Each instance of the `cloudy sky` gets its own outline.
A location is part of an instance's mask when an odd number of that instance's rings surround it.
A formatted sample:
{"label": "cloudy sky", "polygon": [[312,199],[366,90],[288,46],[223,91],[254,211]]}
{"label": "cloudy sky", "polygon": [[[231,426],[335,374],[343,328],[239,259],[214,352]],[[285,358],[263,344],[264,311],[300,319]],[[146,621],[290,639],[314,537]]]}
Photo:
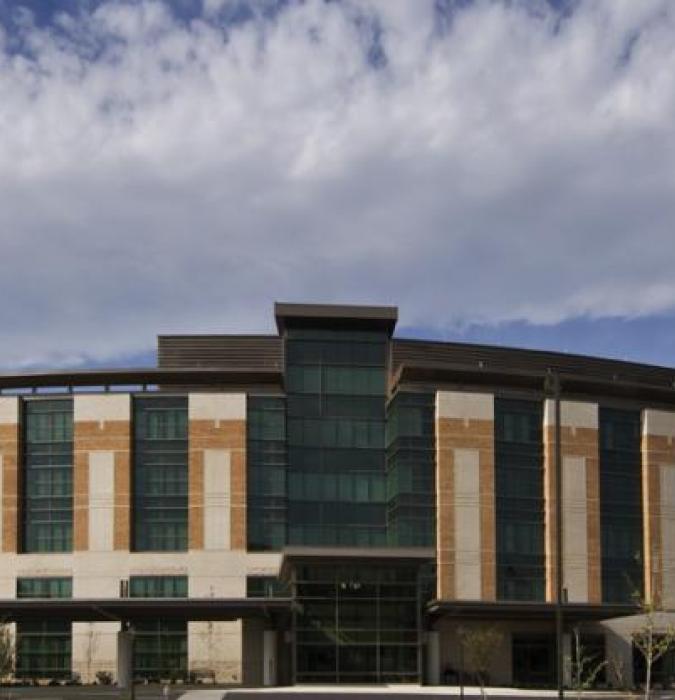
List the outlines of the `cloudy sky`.
{"label": "cloudy sky", "polygon": [[157,332],[271,332],[273,300],[399,305],[399,334],[549,348],[675,365],[675,2],[667,0],[235,0],[0,0],[0,368],[151,363]]}

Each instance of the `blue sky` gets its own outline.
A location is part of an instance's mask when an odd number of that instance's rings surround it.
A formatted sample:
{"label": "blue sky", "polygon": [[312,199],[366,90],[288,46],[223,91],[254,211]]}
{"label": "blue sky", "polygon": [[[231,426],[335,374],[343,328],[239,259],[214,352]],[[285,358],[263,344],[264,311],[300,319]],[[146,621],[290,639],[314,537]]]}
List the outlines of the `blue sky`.
{"label": "blue sky", "polygon": [[397,0],[0,0],[0,243],[2,252],[0,368],[151,364],[157,333],[273,332],[273,300],[396,304],[400,309],[399,334],[567,351],[675,365],[675,237],[675,4],[666,0]]}

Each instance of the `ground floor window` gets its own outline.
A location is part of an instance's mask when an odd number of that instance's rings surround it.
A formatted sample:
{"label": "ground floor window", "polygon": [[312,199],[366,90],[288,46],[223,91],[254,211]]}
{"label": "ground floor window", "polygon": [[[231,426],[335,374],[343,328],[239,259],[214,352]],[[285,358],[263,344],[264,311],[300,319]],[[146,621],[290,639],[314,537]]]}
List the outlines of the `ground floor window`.
{"label": "ground floor window", "polygon": [[168,621],[156,620],[139,622],[135,623],[134,658],[134,673],[136,678],[158,681],[165,679],[186,679],[188,674],[188,645],[187,622],[181,621]]}
{"label": "ground floor window", "polygon": [[555,635],[541,634],[514,634],[512,644],[513,676],[514,684],[520,686],[535,686],[542,687],[555,685]]}
{"label": "ground floor window", "polygon": [[71,623],[52,620],[42,620],[34,622],[22,622],[17,624],[16,653],[16,677],[21,678],[42,678],[57,679],[71,677],[71,650],[72,644]]}

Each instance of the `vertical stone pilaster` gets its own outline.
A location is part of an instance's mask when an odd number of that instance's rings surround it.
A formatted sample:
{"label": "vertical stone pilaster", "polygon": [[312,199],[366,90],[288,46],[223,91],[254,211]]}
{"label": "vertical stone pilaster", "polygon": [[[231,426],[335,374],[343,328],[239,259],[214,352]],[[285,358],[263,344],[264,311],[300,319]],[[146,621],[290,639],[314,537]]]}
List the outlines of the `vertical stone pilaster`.
{"label": "vertical stone pilaster", "polygon": [[107,394],[103,395],[79,395],[74,398],[74,522],[73,545],[75,551],[83,551],[91,549],[107,551],[130,549],[130,462],[131,436],[131,402],[129,394]]}
{"label": "vertical stone pilaster", "polygon": [[[584,402],[561,401],[561,448],[563,497],[562,501],[563,531],[563,584],[570,602],[601,603],[599,476],[598,405]],[[557,545],[556,511],[557,501],[555,467],[555,401],[546,400],[544,414],[544,470],[546,537],[545,547],[546,559],[546,599],[550,602],[555,601],[556,593],[557,569],[556,561]]]}
{"label": "vertical stone pilaster", "polygon": [[2,508],[0,524],[0,552],[11,553],[17,552],[19,547],[20,496],[20,437],[19,414],[19,397],[0,397],[0,504]]}
{"label": "vertical stone pilaster", "polygon": [[246,394],[214,394],[190,394],[189,399],[189,549],[246,549]]}
{"label": "vertical stone pilaster", "polygon": [[675,413],[648,409],[643,412],[642,429],[642,471],[645,583],[645,597],[667,608],[675,606],[675,553]]}
{"label": "vertical stone pilaster", "polygon": [[492,395],[461,392],[438,392],[436,398],[437,508],[438,590],[439,599],[456,599],[495,600],[496,594],[495,513],[494,472],[494,399]]}

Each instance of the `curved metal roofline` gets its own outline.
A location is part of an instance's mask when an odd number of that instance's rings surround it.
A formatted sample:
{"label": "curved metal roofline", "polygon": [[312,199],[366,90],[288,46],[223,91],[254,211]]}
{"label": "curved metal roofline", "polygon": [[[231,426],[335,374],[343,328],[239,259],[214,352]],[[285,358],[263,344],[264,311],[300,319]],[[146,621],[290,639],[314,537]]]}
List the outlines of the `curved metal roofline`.
{"label": "curved metal roofline", "polygon": [[276,369],[253,367],[224,369],[204,368],[183,368],[161,369],[154,368],[66,370],[58,372],[45,370],[0,374],[0,392],[9,389],[58,388],[64,387],[71,390],[75,387],[148,386],[160,385],[164,387],[192,385],[196,386],[258,384],[281,384],[282,373]]}

